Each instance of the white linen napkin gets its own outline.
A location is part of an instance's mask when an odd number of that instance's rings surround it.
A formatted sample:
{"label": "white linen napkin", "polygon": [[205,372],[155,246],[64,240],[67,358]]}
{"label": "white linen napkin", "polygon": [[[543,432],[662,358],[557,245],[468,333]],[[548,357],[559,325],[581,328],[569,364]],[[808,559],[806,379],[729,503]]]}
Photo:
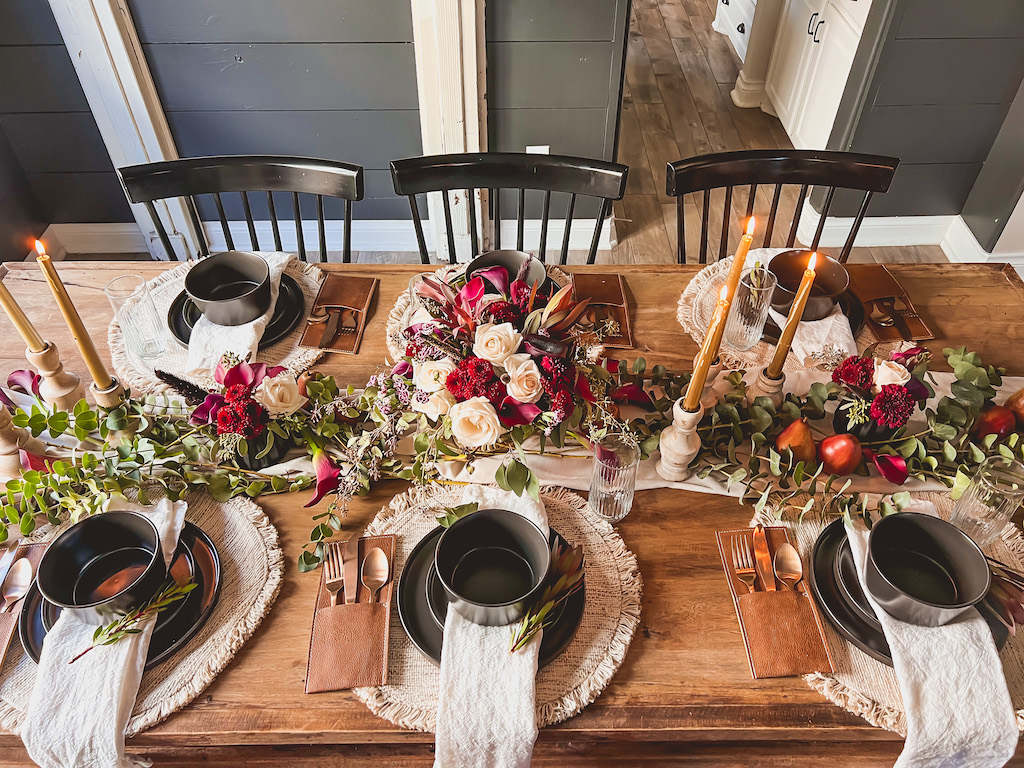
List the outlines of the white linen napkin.
{"label": "white linen napkin", "polygon": [[225,352],[234,352],[241,360],[248,361],[255,357],[260,341],[267,326],[274,313],[279,292],[281,277],[286,267],[294,257],[290,254],[278,252],[254,252],[268,262],[270,270],[271,299],[268,311],[262,316],[246,324],[235,326],[224,326],[213,323],[204,316],[200,317],[193,328],[188,345],[188,372],[194,375],[207,374],[214,369]]}
{"label": "white linen napkin", "polygon": [[[95,647],[75,663],[68,663],[91,644],[95,627],[64,611],[46,635],[26,716],[20,735],[32,760],[43,768],[123,768],[152,764],[125,754],[125,730],[135,702],[144,668],[155,618],[147,620],[138,634],[129,635],[112,645]],[[164,500],[150,508],[119,500],[111,502],[107,509],[131,510],[147,515],[160,532],[164,558],[169,568],[184,520],[187,503]]]}
{"label": "white linen napkin", "polygon": [[[847,317],[838,304],[825,319],[814,321],[803,321],[799,324],[789,353],[802,365],[813,366],[814,360],[809,358],[811,354],[821,352],[827,345],[842,350],[848,355],[857,355],[858,349]],[[779,328],[783,328],[788,318],[770,308],[769,315]]]}
{"label": "white linen napkin", "polygon": [[[892,617],[876,604],[864,584],[864,570],[867,558],[868,530],[859,519],[853,526],[847,524],[850,543],[864,591],[881,625],[890,648],[907,718],[907,736],[904,749],[893,768],[997,768],[1004,765],[1014,754],[1019,735],[1002,665],[987,622],[973,609],[949,624],[938,627],[924,627],[908,624]],[[906,510],[935,515],[934,504],[916,500]]]}
{"label": "white linen napkin", "polygon": [[[514,626],[488,627],[474,624],[454,610],[448,610],[445,625],[440,672],[434,768],[528,768],[538,731],[535,714],[536,684],[541,632],[525,647],[513,653],[508,652]],[[514,511],[533,521],[547,534],[548,526],[543,503],[489,486],[472,485],[466,487],[461,503],[479,502],[479,508],[502,508]]]}

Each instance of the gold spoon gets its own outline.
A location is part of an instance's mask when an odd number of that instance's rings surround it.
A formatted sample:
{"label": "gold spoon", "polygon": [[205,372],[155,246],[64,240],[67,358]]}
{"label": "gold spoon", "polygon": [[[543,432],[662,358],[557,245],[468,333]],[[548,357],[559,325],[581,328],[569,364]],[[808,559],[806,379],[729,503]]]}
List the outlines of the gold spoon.
{"label": "gold spoon", "polygon": [[363,561],[361,569],[361,581],[370,591],[370,603],[374,602],[377,592],[388,582],[390,569],[387,556],[381,548],[375,547],[367,553]]}
{"label": "gold spoon", "polygon": [[803,577],[803,568],[801,559],[795,547],[788,543],[783,543],[776,551],[773,563],[773,568],[777,577],[791,589],[795,590],[797,585]]}
{"label": "gold spoon", "polygon": [[894,325],[895,321],[891,314],[884,310],[877,301],[873,301],[872,308],[869,317],[872,322],[881,327],[889,327]]}
{"label": "gold spoon", "polygon": [[33,577],[33,565],[28,559],[23,557],[13,563],[2,585],[2,593],[5,603],[2,613],[10,612],[16,603],[26,595],[31,585]]}

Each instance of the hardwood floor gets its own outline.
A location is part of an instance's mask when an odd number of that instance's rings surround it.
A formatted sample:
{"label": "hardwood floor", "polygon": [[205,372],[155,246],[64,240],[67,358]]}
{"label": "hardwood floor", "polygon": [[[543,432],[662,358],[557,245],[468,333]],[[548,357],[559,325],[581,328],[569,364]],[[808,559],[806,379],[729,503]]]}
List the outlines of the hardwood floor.
{"label": "hardwood floor", "polygon": [[[736,108],[730,97],[741,64],[727,38],[711,29],[716,0],[634,0],[628,41],[618,161],[630,165],[626,196],[614,209],[618,242],[612,251],[599,254],[598,263],[670,263],[675,261],[675,203],[665,196],[665,167],[668,162],[708,152],[763,148],[792,148],[780,120],[757,109]],[[850,261],[875,262],[944,263],[948,261],[939,246],[855,247]],[[733,204],[732,240],[739,237],[738,219],[745,212],[746,194],[740,194]],[[780,205],[779,221],[792,221],[795,191],[791,189]],[[770,208],[770,199],[758,195],[754,213]],[[693,200],[688,201],[687,222],[699,220]],[[711,224],[712,233],[720,231],[721,219]],[[712,218],[717,199],[712,195]],[[718,247],[712,235],[711,248]],[[717,197],[719,212],[724,205]]]}

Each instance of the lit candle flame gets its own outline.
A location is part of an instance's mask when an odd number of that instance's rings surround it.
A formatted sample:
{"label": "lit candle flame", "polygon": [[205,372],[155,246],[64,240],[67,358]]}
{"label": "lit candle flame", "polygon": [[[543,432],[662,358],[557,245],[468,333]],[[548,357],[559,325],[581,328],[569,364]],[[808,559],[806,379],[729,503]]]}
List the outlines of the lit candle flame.
{"label": "lit candle flame", "polygon": [[815,270],[816,263],[818,254],[815,252],[811,254],[808,263],[807,270],[812,272],[816,271]]}
{"label": "lit candle flame", "polygon": [[720,288],[719,299],[720,302],[726,302],[728,299],[728,286],[724,285]]}
{"label": "lit candle flame", "polygon": [[746,234],[752,236],[754,232],[755,228],[756,221],[754,216],[750,216],[746,230]]}
{"label": "lit candle flame", "polygon": [[37,239],[34,245],[35,249],[39,255],[46,255],[45,247],[41,241]]}

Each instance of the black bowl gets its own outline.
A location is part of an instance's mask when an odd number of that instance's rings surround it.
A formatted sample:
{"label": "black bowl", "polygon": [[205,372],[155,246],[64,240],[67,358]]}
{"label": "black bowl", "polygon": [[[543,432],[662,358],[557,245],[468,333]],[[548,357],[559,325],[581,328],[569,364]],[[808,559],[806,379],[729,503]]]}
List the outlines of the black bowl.
{"label": "black bowl", "polygon": [[268,264],[262,257],[251,252],[230,251],[211,255],[197,262],[187,274],[184,282],[185,292],[208,319],[217,324],[228,326],[240,325],[253,321],[267,312],[271,301],[271,284]]}
{"label": "black bowl", "polygon": [[939,626],[948,623],[981,601],[990,589],[991,575],[985,556],[976,543],[954,525],[934,516],[919,513],[903,512],[884,517],[873,526],[869,538],[865,580],[867,588],[877,603],[889,614],[908,623],[924,626]]}
{"label": "black bowl", "polygon": [[520,620],[531,603],[541,593],[550,565],[550,551],[547,539],[535,524],[515,512],[501,509],[487,509],[478,511],[456,521],[440,536],[435,554],[435,568],[451,606],[472,622],[489,626],[505,625]]}
{"label": "black bowl", "polygon": [[[842,264],[819,252],[817,256],[815,271],[815,279],[801,319],[805,321],[821,320],[831,314],[841,294],[848,289],[850,280],[848,272]],[[777,285],[771,300],[772,308],[784,316],[788,316],[812,252],[807,250],[792,250],[775,255],[769,265],[769,270],[777,277]]]}
{"label": "black bowl", "polygon": [[[465,274],[468,281],[473,278],[475,272],[495,266],[501,266],[505,268],[509,275],[510,282],[515,279],[520,269],[525,262],[529,261],[525,282],[529,285],[537,284],[542,287],[547,277],[546,269],[543,263],[526,252],[511,250],[495,250],[480,255],[467,266]],[[487,283],[488,292],[494,292],[493,286]]]}
{"label": "black bowl", "polygon": [[39,562],[37,581],[40,592],[47,600],[91,623],[105,624],[146,602],[158,592],[166,579],[166,569],[157,529],[147,517],[131,511],[112,511],[83,519],[68,529],[53,541]]}

